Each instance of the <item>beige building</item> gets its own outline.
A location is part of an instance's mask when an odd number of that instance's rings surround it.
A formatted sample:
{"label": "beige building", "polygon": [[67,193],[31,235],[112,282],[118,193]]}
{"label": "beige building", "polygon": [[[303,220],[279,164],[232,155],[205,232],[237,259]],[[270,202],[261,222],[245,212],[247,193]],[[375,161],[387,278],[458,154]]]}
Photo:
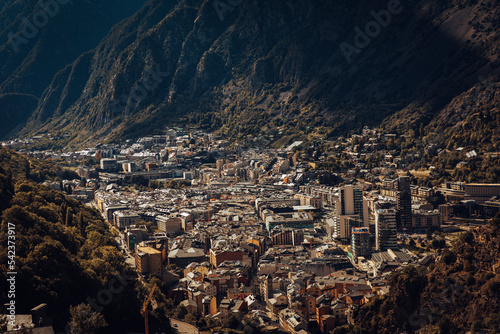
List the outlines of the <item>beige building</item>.
{"label": "beige building", "polygon": [[182,232],[182,219],[178,217],[172,217],[160,215],[156,217],[158,228],[159,231],[167,233],[175,233]]}
{"label": "beige building", "polygon": [[135,257],[136,267],[140,274],[152,274],[158,277],[162,278],[162,256],[161,252],[151,247],[136,246]]}
{"label": "beige building", "polygon": [[130,211],[116,211],[114,212],[113,213],[113,219],[114,225],[118,227],[120,229],[125,229],[132,225],[136,225],[140,221],[140,217],[137,213]]}
{"label": "beige building", "polygon": [[[414,210],[412,216],[412,228],[422,228],[439,227],[441,224],[441,214],[439,210]],[[440,208],[441,210],[441,205]]]}

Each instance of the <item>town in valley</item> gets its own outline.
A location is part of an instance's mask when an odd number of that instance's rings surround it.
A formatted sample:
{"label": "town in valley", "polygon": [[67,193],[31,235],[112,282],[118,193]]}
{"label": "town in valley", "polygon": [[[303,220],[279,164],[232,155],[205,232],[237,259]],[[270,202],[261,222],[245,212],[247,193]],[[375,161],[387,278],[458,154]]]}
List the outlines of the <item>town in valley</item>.
{"label": "town in valley", "polygon": [[[238,314],[254,327],[266,331],[279,329],[294,333],[320,332],[326,334],[341,325],[354,323],[352,313],[375,297],[389,293],[388,279],[392,273],[404,270],[407,266],[428,267],[437,262],[464,232],[477,229],[498,213],[500,208],[500,184],[462,182],[451,179],[453,172],[420,163],[423,155],[437,156],[446,151],[429,144],[418,149],[402,151],[394,149],[394,141],[406,139],[377,129],[364,128],[362,132],[332,141],[292,141],[277,148],[269,144],[273,138],[249,137],[243,142],[231,142],[218,135],[196,130],[170,128],[164,134],[100,145],[77,151],[34,150],[26,148],[43,137],[3,142],[5,146],[36,159],[48,160],[66,170],[57,181],[45,181],[45,185],[99,210],[112,231],[127,263],[134,268],[141,279],[158,278],[168,287],[168,297],[185,310],[181,320],[200,319],[218,319]],[[461,169],[480,154],[499,158],[497,152],[479,152],[458,148],[450,150],[460,159],[453,169]]]}

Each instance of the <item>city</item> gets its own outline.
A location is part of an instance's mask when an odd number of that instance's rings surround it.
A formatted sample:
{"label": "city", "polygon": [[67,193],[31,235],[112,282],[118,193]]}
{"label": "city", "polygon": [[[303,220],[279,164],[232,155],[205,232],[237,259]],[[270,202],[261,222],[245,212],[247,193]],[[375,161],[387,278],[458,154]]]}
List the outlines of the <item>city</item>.
{"label": "city", "polygon": [[[407,156],[401,157],[386,149],[387,142],[396,136],[367,128],[360,134],[338,140],[344,144],[326,143],[327,150],[318,156],[319,149],[311,146],[316,160],[308,160],[309,143],[295,142],[278,150],[229,142],[216,135],[176,128],[163,134],[117,144],[101,144],[78,152],[28,151],[22,148],[27,143],[17,140],[2,144],[31,157],[56,163],[78,179],[44,182],[50,187],[99,210],[114,233],[127,262],[142,278],[157,277],[168,286],[168,296],[188,312],[180,319],[192,323],[193,319],[219,319],[239,313],[254,327],[264,331],[281,329],[293,333],[321,332],[325,334],[344,324],[354,325],[353,313],[361,306],[389,292],[389,279],[391,272],[400,272],[408,266],[431,267],[464,232],[476,230],[500,211],[500,185],[445,181],[435,187],[413,185]],[[345,163],[354,166],[327,178],[333,185],[320,183],[328,173],[315,166],[329,159],[329,155],[346,157]],[[360,158],[382,156],[382,160],[369,168]],[[433,168],[423,173],[429,178],[439,178],[440,172]]]}

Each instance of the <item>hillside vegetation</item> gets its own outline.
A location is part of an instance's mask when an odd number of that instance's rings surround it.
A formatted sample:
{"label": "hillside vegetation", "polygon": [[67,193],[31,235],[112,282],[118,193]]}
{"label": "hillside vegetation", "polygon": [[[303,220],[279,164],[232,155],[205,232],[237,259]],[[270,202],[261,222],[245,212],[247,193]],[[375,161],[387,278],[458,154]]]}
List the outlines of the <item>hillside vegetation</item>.
{"label": "hillside vegetation", "polygon": [[[140,310],[142,299],[148,293],[148,289],[136,283],[134,272],[125,265],[124,257],[117,247],[114,237],[98,212],[75,200],[35,182],[54,177],[47,168],[13,152],[0,147],[0,206],[1,212],[0,229],[0,296],[2,300],[7,301],[8,288],[6,284],[9,259],[7,250],[8,232],[10,226],[15,232],[16,307],[17,314],[30,314],[30,309],[42,303],[47,303],[56,332],[63,331],[70,318],[70,306],[76,306],[93,299],[97,306],[92,312],[100,311],[109,326],[103,333],[128,331],[132,330],[139,331],[144,328]],[[160,303],[156,318],[152,318],[153,323],[162,322],[168,329],[164,306]],[[160,302],[163,295],[159,291],[156,295]],[[105,300],[104,306],[99,300]],[[111,294],[110,283],[113,289]]]}
{"label": "hillside vegetation", "polygon": [[424,268],[407,267],[401,272],[392,275],[390,293],[360,308],[355,318],[355,326],[337,328],[333,333],[397,333],[418,331],[422,333],[463,333],[469,331],[476,333],[487,330],[491,333],[497,333],[500,328],[500,215],[496,216],[490,224],[471,232],[464,233],[451,250],[444,251],[438,261],[428,270]]}

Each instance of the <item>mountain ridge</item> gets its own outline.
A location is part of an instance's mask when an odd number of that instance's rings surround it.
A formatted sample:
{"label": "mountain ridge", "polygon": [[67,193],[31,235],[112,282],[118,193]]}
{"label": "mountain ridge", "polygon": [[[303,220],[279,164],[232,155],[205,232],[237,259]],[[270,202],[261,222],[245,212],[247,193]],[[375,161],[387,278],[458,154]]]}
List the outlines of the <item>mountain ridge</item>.
{"label": "mountain ridge", "polygon": [[[316,134],[327,138],[369,125],[377,126],[406,108],[415,120],[411,123],[401,122],[397,129],[401,132],[429,124],[435,115],[454,98],[480,81],[480,76],[498,69],[495,53],[498,49],[497,18],[498,9],[491,0],[430,2],[360,1],[357,5],[344,0],[335,4],[321,0],[306,3],[294,1],[268,2],[257,0],[237,2],[226,11],[218,10],[210,0],[184,0],[166,5],[159,1],[150,0],[136,14],[114,27],[98,46],[58,73],[43,94],[39,104],[20,136],[52,132],[73,134],[60,145],[76,146],[104,140],[109,141],[162,132],[164,126],[175,124],[189,125],[215,131],[232,138],[263,134],[293,134],[304,137]],[[388,11],[389,6],[396,8],[386,27],[380,27],[378,34],[367,35],[366,28]],[[348,59],[340,46],[344,43],[354,46],[363,33],[370,41]],[[143,83],[153,69],[163,74],[154,89],[147,89]],[[77,124],[76,131],[69,130]]]}

